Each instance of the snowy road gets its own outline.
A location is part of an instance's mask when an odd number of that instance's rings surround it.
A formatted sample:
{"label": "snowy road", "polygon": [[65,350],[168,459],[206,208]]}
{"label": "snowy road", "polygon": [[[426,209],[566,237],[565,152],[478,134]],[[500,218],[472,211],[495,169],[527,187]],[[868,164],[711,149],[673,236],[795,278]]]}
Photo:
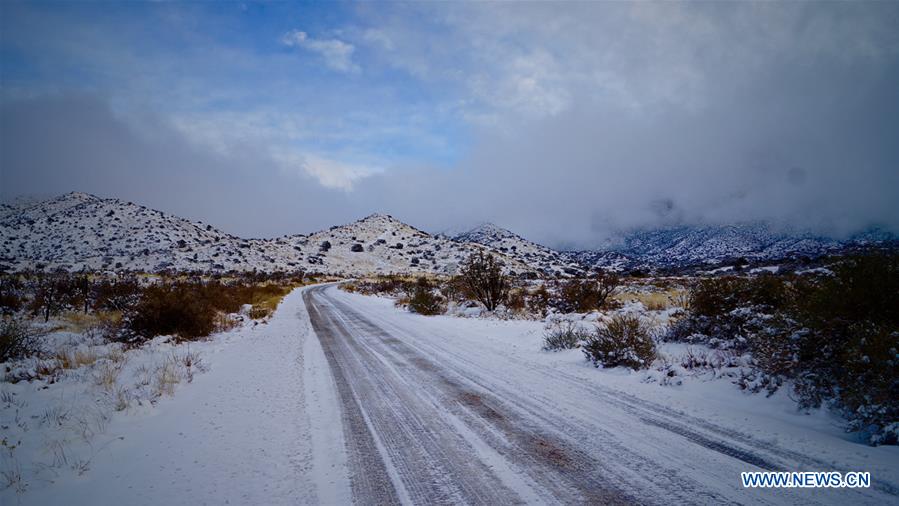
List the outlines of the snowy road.
{"label": "snowy road", "polygon": [[[46,387],[24,382],[11,386],[28,409],[29,431],[16,437],[35,439],[36,454],[18,457],[30,477],[25,493],[0,489],[0,504],[129,504],[133,505],[256,504],[282,505],[459,504],[899,504],[899,447],[868,447],[842,434],[840,421],[821,411],[804,416],[787,396],[744,395],[728,380],[699,380],[677,387],[642,382],[646,374],[590,368],[577,350],[555,353],[540,352],[542,323],[442,316],[424,317],[395,308],[389,299],[350,294],[330,285],[298,289],[286,297],[268,323],[242,327],[202,342],[187,343],[210,368],[153,405],[138,406],[112,416],[107,427],[87,443],[57,427],[39,423],[44,407],[58,405],[77,415],[76,381]],[[762,469],[814,471],[871,471],[874,488],[865,490],[769,490],[741,488],[740,472]],[[89,470],[81,474],[49,465],[41,441],[58,444],[65,437],[67,459],[88,458]],[[19,414],[14,406],[0,412],[11,424]],[[147,361],[140,349],[128,360]]]}
{"label": "snowy road", "polygon": [[595,504],[643,503],[654,504],[810,504],[825,503],[884,504],[898,501],[896,486],[875,476],[874,490],[744,490],[739,483],[740,472],[759,470],[842,470],[833,463],[759,439],[730,427],[723,427],[595,382],[585,382],[582,377],[514,352],[507,343],[491,341],[439,319],[414,316],[339,291],[332,285],[306,290],[304,298],[309,316],[333,376],[339,398],[352,494],[357,504],[509,504],[534,503]]}

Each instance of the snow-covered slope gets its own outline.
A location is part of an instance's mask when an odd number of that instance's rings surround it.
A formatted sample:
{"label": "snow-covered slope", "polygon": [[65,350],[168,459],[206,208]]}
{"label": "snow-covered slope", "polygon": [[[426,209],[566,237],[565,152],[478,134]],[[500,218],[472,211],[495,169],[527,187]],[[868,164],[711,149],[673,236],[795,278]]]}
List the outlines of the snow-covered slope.
{"label": "snow-covered slope", "polygon": [[892,235],[873,230],[843,242],[803,233],[780,232],[760,223],[725,226],[687,226],[635,231],[623,234],[601,251],[560,252],[535,243],[494,225],[486,224],[452,238],[426,233],[387,215],[374,214],[355,222],[306,235],[294,235],[271,239],[242,239],[200,222],[191,221],[118,199],[105,199],[83,193],[72,193],[37,202],[21,201],[0,207],[0,271],[38,268],[163,270],[244,271],[304,270],[326,273],[357,275],[385,273],[454,273],[466,256],[483,248],[498,253],[509,272],[549,275],[576,275],[594,268],[623,270],[712,265],[743,258],[753,263],[822,255],[885,245],[895,248],[898,243]]}
{"label": "snow-covered slope", "polygon": [[[295,235],[272,239],[243,239],[223,232],[207,224],[187,220],[118,199],[104,199],[84,193],[71,193],[18,209],[10,207],[7,215],[0,218],[0,267],[12,270],[39,268],[94,269],[129,269],[145,271],[174,270],[244,271],[303,270],[352,275],[379,273],[453,273],[468,255],[483,246],[457,242],[427,234],[386,215],[375,214],[358,221],[308,235]],[[532,271],[527,265],[509,256],[503,256],[506,268],[517,273]]]}
{"label": "snow-covered slope", "polygon": [[557,251],[527,240],[508,230],[489,223],[485,223],[467,232],[456,235],[453,239],[458,242],[465,243],[477,243],[488,247],[500,253],[511,256],[546,274],[555,275],[577,275],[583,273],[583,267],[580,263]]}
{"label": "snow-covered slope", "polygon": [[265,269],[280,263],[286,269],[297,262],[296,255],[290,255],[287,248],[272,241],[244,240],[223,232],[201,222],[193,222],[128,202],[115,199],[103,199],[83,193],[70,193],[25,208],[0,220],[0,263],[16,269],[41,267],[130,269],[156,271],[169,268],[186,269],[250,270],[254,268]]}
{"label": "snow-covered slope", "polygon": [[[290,240],[309,250],[308,259],[314,264],[327,266],[329,271],[366,273],[417,272],[454,273],[463,260],[471,253],[483,247],[477,244],[453,241],[443,237],[431,235],[384,214],[374,214],[355,222],[304,236],[291,236]],[[501,255],[507,269],[518,273],[534,270],[511,255]]]}
{"label": "snow-covered slope", "polygon": [[895,247],[896,239],[891,234],[876,230],[870,230],[843,241],[823,237],[807,232],[775,229],[767,223],[755,222],[732,225],[682,226],[630,231],[611,240],[608,247],[600,251],[571,252],[570,256],[589,266],[605,267],[618,265],[623,268],[681,267],[700,265],[713,265],[741,259],[751,263],[761,263],[803,258],[814,258],[830,254],[838,254],[869,247]]}

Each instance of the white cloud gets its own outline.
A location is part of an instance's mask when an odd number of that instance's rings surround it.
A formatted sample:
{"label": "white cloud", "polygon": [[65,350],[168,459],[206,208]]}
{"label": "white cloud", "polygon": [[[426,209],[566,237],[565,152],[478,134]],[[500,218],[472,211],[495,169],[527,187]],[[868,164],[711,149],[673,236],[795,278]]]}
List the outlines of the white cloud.
{"label": "white cloud", "polygon": [[350,163],[314,154],[302,154],[294,150],[282,149],[273,153],[273,158],[281,165],[281,169],[289,173],[298,171],[302,174],[310,176],[317,180],[323,187],[348,191],[353,189],[354,184],[361,179],[382,172],[380,168],[366,165]]}
{"label": "white cloud", "polygon": [[281,42],[285,45],[291,47],[299,47],[318,54],[323,58],[326,65],[333,70],[346,73],[356,73],[360,71],[360,67],[351,59],[355,49],[353,45],[338,39],[317,39],[309,36],[305,31],[294,30],[282,36]]}
{"label": "white cloud", "polygon": [[307,132],[301,121],[260,112],[247,113],[224,112],[211,114],[176,117],[171,119],[171,125],[193,145],[211,150],[219,156],[235,157],[254,149],[260,155],[271,160],[283,174],[310,176],[324,187],[349,191],[357,181],[365,177],[382,172],[381,167],[341,161],[330,155],[298,145],[307,137]]}

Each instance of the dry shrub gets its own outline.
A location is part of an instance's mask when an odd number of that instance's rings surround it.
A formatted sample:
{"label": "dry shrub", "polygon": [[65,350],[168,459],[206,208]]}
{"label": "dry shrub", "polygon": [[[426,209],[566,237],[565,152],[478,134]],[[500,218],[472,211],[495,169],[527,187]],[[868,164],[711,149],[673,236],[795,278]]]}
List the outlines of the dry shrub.
{"label": "dry shrub", "polygon": [[475,299],[483,304],[488,311],[493,311],[501,304],[506,302],[509,289],[509,284],[507,276],[503,274],[500,262],[491,254],[479,250],[467,258],[460,268],[460,275],[469,293],[473,294]]}
{"label": "dry shrub", "polygon": [[104,361],[95,368],[93,374],[94,384],[109,392],[114,391],[120,373],[122,369],[121,365],[110,361]]}
{"label": "dry shrub", "polygon": [[899,444],[899,361],[896,354],[899,349],[899,254],[882,254],[847,258],[833,268],[834,275],[798,283],[797,290],[795,318],[806,332],[793,334],[787,343],[787,351],[792,351],[796,358],[793,373],[796,378],[797,392],[805,405],[818,405],[826,398],[835,398],[849,416],[850,428],[870,430],[872,444]]}
{"label": "dry shrub", "polygon": [[527,306],[533,311],[541,315],[545,315],[548,307],[550,306],[551,300],[551,296],[545,285],[540,284],[540,286],[527,293],[526,300]]}
{"label": "dry shrub", "polygon": [[49,360],[39,360],[35,367],[35,379],[40,379],[52,384],[56,382],[63,373],[63,368],[59,361],[55,359]]}
{"label": "dry shrub", "polygon": [[616,274],[603,272],[593,278],[583,279],[572,279],[563,283],[560,290],[560,301],[556,304],[562,312],[587,312],[611,307],[612,296],[619,287],[620,280]]}
{"label": "dry shrub", "polygon": [[590,336],[590,332],[584,329],[576,322],[568,320],[553,321],[544,332],[544,343],[542,349],[545,351],[556,351],[576,348],[580,342],[587,340]]}
{"label": "dry shrub", "polygon": [[44,333],[34,327],[27,321],[24,318],[14,315],[0,317],[0,362],[16,359],[35,354],[39,351],[39,340]]}
{"label": "dry shrub", "polygon": [[848,429],[866,431],[872,444],[897,444],[899,436],[899,362],[896,358],[899,347],[899,257],[893,252],[841,258],[832,268],[833,273],[821,276],[786,277],[767,275],[750,278],[718,278],[699,281],[692,289],[689,316],[671,326],[668,337],[686,342],[698,336],[707,344],[730,340],[735,342],[744,335],[740,349],[748,348],[759,367],[741,382],[748,389],[776,389],[787,379],[791,380],[799,405],[804,408],[830,404],[842,409],[849,420]]}
{"label": "dry shrub", "polygon": [[655,344],[650,334],[650,329],[639,317],[631,315],[615,315],[608,323],[598,326],[594,334],[583,344],[582,349],[587,359],[597,366],[612,367],[623,366],[636,370],[646,368],[650,365],[656,356]]}
{"label": "dry shrub", "polygon": [[263,319],[269,316],[272,312],[272,310],[266,307],[260,307],[254,306],[249,310],[248,315],[253,320]]}
{"label": "dry shrub", "polygon": [[519,312],[523,311],[526,307],[526,292],[521,289],[510,290],[506,303],[506,307],[513,311]]}
{"label": "dry shrub", "polygon": [[148,287],[143,293],[140,300],[131,312],[128,324],[131,331],[138,337],[147,339],[160,335],[176,335],[183,339],[194,339],[207,336],[214,330],[214,319],[217,311],[208,298],[201,295],[202,291],[185,284],[166,284]]}
{"label": "dry shrub", "polygon": [[8,275],[4,274],[0,276],[0,314],[13,314],[17,312],[26,305],[23,296],[24,285],[17,275]]}
{"label": "dry shrub", "polygon": [[436,294],[430,282],[426,278],[422,277],[417,280],[415,287],[409,297],[409,309],[416,313],[424,315],[434,315],[443,313],[445,309],[442,298]]}
{"label": "dry shrub", "polygon": [[121,386],[115,388],[114,395],[114,409],[117,411],[123,411],[129,407],[133,398],[133,394],[128,388]]}
{"label": "dry shrub", "polygon": [[128,312],[128,327],[132,336],[138,339],[148,339],[158,335],[175,335],[182,339],[188,340],[208,336],[216,329],[218,313],[237,313],[244,304],[252,304],[249,316],[254,319],[263,318],[272,313],[286,294],[292,289],[292,285],[258,284],[240,282],[226,283],[219,281],[204,282],[196,279],[154,285],[146,288],[141,295],[140,299]]}

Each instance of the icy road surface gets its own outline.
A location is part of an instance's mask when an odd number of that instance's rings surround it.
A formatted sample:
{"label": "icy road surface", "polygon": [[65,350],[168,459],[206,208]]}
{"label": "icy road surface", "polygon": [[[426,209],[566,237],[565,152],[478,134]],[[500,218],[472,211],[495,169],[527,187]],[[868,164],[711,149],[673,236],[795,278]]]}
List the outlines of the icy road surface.
{"label": "icy road surface", "polygon": [[711,423],[580,377],[563,369],[524,359],[508,346],[433,319],[403,313],[365,297],[341,293],[333,285],[309,289],[303,294],[307,310],[334,379],[340,404],[352,496],[357,504],[632,504],[811,504],[822,503],[883,504],[899,502],[895,486],[874,476],[876,488],[867,490],[747,490],[740,487],[740,471],[771,470],[834,470],[834,463],[755,438],[736,429]]}

